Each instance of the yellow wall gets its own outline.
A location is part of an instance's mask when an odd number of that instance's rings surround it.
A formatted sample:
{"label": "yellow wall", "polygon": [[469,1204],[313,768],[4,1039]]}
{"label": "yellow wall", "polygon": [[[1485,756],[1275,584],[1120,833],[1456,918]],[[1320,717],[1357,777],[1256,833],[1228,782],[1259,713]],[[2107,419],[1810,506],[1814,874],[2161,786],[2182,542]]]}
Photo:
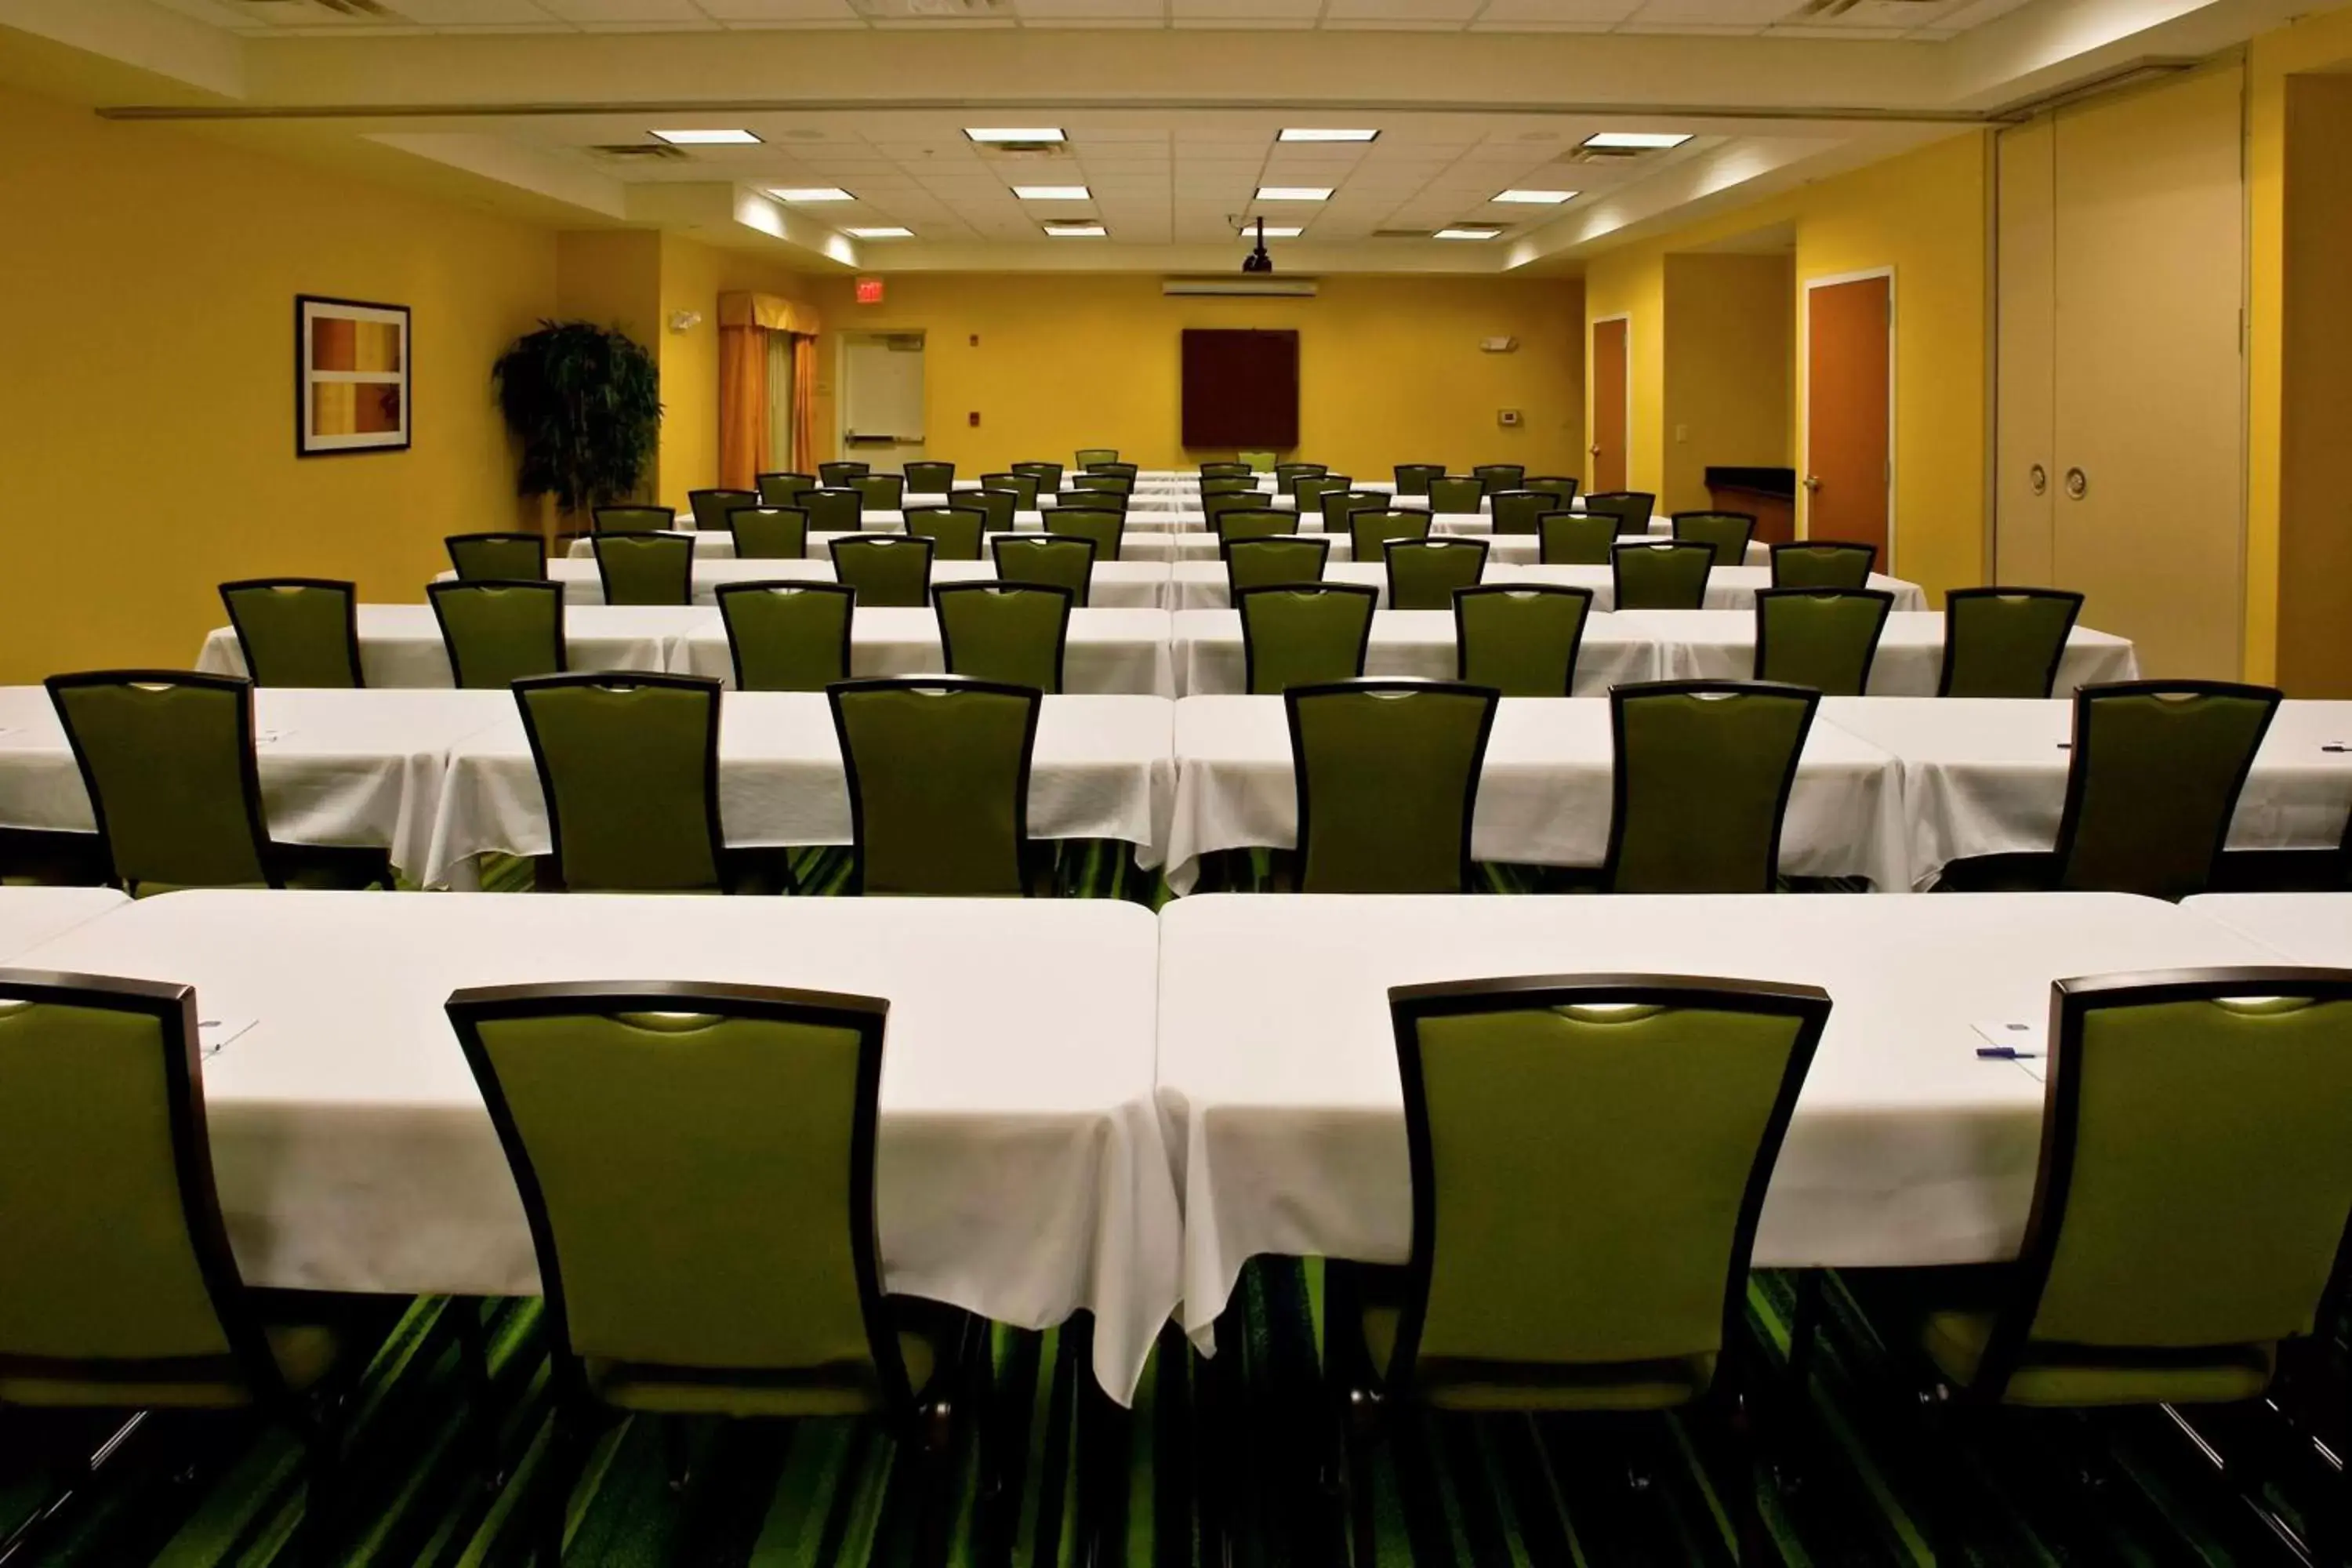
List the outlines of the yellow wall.
{"label": "yellow wall", "polygon": [[[718,485],[719,295],[732,291],[756,291],[807,300],[812,279],[745,252],[710,247],[681,235],[660,236],[659,359],[664,408],[657,491],[661,503],[687,511],[688,491]],[[698,312],[703,320],[683,333],[668,331],[667,321],[680,310]]]}
{"label": "yellow wall", "polygon": [[[5,475],[11,552],[0,583],[0,681],[20,682],[81,667],[192,664],[205,632],[224,619],[213,584],[246,575],[306,574],[354,579],[369,600],[414,600],[442,566],[445,534],[514,525],[513,461],[488,375],[497,353],[546,313],[555,295],[555,242],[547,232],[253,155],[175,130],[101,122],[86,112],[0,89],[0,142],[25,151],[0,167],[0,475]],[[405,452],[294,457],[293,298],[303,291],[411,306],[415,446]]]}
{"label": "yellow wall", "polygon": [[1792,427],[1794,263],[1790,254],[1678,254],[1665,258],[1662,502],[1669,510],[1699,510],[1713,505],[1705,479],[1707,466],[1788,467]]}
{"label": "yellow wall", "polygon": [[[1180,332],[1186,327],[1296,328],[1300,333],[1300,455],[1360,477],[1385,477],[1396,462],[1438,461],[1458,470],[1479,462],[1521,462],[1532,472],[1575,472],[1582,423],[1580,304],[1575,280],[1395,277],[1326,277],[1318,298],[1270,300],[1163,298],[1156,275],[891,274],[883,306],[855,305],[848,279],[809,279],[831,341],[820,350],[819,447],[830,451],[836,437],[833,398],[840,331],[926,331],[927,453],[974,473],[1026,458],[1066,459],[1080,446],[1108,446],[1146,467],[1175,467],[1194,459],[1181,447]],[[1485,353],[1480,339],[1516,336],[1516,353]],[[1520,427],[1500,428],[1497,411],[1518,409]]]}

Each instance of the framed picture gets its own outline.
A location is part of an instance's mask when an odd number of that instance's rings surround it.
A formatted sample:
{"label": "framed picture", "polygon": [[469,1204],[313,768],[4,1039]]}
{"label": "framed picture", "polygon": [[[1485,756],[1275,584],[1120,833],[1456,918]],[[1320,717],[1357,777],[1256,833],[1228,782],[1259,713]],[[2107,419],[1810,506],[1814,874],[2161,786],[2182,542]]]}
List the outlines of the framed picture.
{"label": "framed picture", "polygon": [[297,455],[305,456],[406,449],[411,444],[410,310],[405,307],[303,295],[296,299],[297,402]]}

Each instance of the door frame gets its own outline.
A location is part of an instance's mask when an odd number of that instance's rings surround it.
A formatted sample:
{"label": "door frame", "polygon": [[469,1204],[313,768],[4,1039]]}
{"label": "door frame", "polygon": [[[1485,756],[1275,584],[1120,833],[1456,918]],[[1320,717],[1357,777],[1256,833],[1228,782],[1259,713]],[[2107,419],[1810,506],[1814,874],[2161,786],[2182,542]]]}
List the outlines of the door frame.
{"label": "door frame", "polygon": [[[1594,366],[1593,342],[1597,327],[1613,321],[1624,322],[1623,381],[1624,398],[1623,437],[1626,450],[1623,455],[1626,486],[1632,484],[1631,450],[1633,443],[1634,400],[1634,372],[1633,320],[1630,310],[1588,319],[1586,344],[1588,380]],[[1590,448],[1595,444],[1597,431],[1588,423],[1586,456],[1594,478],[1593,489],[1598,489],[1597,457]],[[1597,386],[1587,399],[1597,394]]]}
{"label": "door frame", "polygon": [[1811,490],[1805,489],[1803,479],[1811,470],[1810,453],[1811,437],[1810,394],[1811,334],[1811,294],[1812,289],[1885,278],[1888,290],[1887,346],[1886,556],[1878,570],[1893,575],[1900,540],[1897,506],[1897,447],[1898,442],[1897,364],[1898,282],[1895,266],[1889,265],[1828,275],[1803,280],[1799,326],[1797,404],[1802,438],[1797,456],[1801,465],[1798,476],[1805,539],[1811,538]]}
{"label": "door frame", "polygon": [[[862,327],[835,333],[834,420],[836,454],[845,460],[856,456],[850,448],[848,423],[851,386],[848,366],[853,342],[876,342],[893,338],[912,337],[923,340],[926,416],[929,393],[928,358],[928,327],[908,328]],[[877,467],[877,472],[899,472],[909,454],[894,446],[887,468]],[[929,428],[925,428],[925,444],[911,455],[917,461],[928,457]]]}

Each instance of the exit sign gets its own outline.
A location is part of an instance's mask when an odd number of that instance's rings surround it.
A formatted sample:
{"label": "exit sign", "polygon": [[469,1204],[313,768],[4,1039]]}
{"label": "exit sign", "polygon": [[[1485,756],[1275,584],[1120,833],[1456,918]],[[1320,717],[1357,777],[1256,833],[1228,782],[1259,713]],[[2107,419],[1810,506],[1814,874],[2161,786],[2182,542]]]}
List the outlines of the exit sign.
{"label": "exit sign", "polygon": [[858,278],[855,284],[855,301],[861,305],[877,305],[885,301],[885,281],[878,278]]}

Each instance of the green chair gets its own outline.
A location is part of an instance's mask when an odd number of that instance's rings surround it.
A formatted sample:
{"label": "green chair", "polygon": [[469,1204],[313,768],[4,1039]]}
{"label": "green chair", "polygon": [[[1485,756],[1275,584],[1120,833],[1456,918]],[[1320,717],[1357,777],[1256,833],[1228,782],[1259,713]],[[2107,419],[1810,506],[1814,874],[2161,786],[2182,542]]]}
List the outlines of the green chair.
{"label": "green chair", "polygon": [[1436,479],[1446,476],[1447,468],[1442,464],[1398,464],[1393,468],[1395,493],[1400,496],[1426,496],[1430,494],[1430,484]]}
{"label": "green chair", "polygon": [[1677,681],[1620,685],[1611,690],[1614,758],[1612,825],[1601,880],[1606,889],[1620,893],[1738,893],[1774,891],[1785,810],[1821,694],[1806,689],[1731,681]]}
{"label": "green chair", "polygon": [[1771,579],[1773,587],[1859,589],[1866,587],[1877,557],[1874,545],[1821,541],[1802,541],[1773,545],[1770,551]]}
{"label": "green chair", "polygon": [[1244,540],[1258,540],[1292,536],[1297,521],[1296,513],[1268,510],[1235,509],[1213,516],[1212,526],[1219,540],[1221,550],[1224,543]]}
{"label": "green chair", "polygon": [[821,1418],[871,1414],[927,1467],[924,1533],[940,1533],[953,1420],[948,1394],[968,1382],[961,1368],[980,1340],[973,1321],[950,1307],[885,1294],[876,1196],[878,1103],[889,1003],[877,998],[736,984],[604,981],[458,990],[446,1009],[522,1200],[544,1295],[553,1417],[534,1525],[540,1563],[561,1563],[572,1494],[606,1412],[667,1424],[675,1489],[684,1488],[685,1423],[698,1418]]}
{"label": "green chair", "polygon": [[934,546],[929,539],[902,534],[861,534],[833,540],[829,547],[836,581],[854,589],[859,605],[869,608],[921,607],[929,603]]}
{"label": "green chair", "polygon": [[1278,694],[1297,686],[1315,686],[1361,678],[1379,590],[1363,584],[1294,584],[1288,585],[1235,589],[1232,597],[1240,615],[1245,661],[1245,690],[1251,694]]}
{"label": "green chair", "polygon": [[851,481],[870,472],[870,464],[861,460],[839,460],[819,463],[818,471],[821,486],[831,489],[851,489]]}
{"label": "green chair", "polygon": [[639,533],[674,531],[676,525],[676,513],[673,508],[647,505],[601,506],[591,510],[592,531],[597,533]]}
{"label": "green chair", "polygon": [[1114,463],[1118,460],[1118,451],[1114,448],[1080,448],[1075,454],[1076,466],[1082,470],[1090,469],[1097,465]]}
{"label": "green chair", "polygon": [[1621,540],[1611,547],[1611,559],[1615,610],[1694,610],[1705,607],[1707,581],[1715,560],[1714,546],[1694,542]]}
{"label": "green chair", "polygon": [[2084,602],[2080,594],[2047,588],[1979,587],[1950,590],[1946,593],[1944,652],[1937,695],[1947,697],[2047,700],[2053,693],[2061,660]]}
{"label": "green chair", "polygon": [[1073,534],[1019,534],[995,536],[991,542],[992,556],[1000,582],[1058,587],[1070,592],[1074,609],[1087,607],[1096,549],[1094,540]]}
{"label": "green chair", "polygon": [[809,521],[808,512],[798,508],[763,507],[736,509],[730,515],[737,559],[805,559]]}
{"label": "green chair", "polygon": [[[260,1291],[245,1284],[227,1237],[207,1133],[197,996],[187,984],[0,969],[0,1228],[8,1237],[8,1288],[0,1293],[0,1411],[13,1429],[110,1412],[104,1427],[75,1431],[41,1445],[72,1452],[64,1485],[79,1494],[94,1483],[89,1452],[131,1412],[154,1411],[158,1424],[200,1411],[264,1416],[291,1431],[303,1446],[297,1474],[310,1492],[293,1542],[271,1541],[271,1555],[326,1562],[347,1426],[345,1399],[405,1300]],[[37,1494],[17,1492],[30,1516],[6,1542],[16,1561],[49,1561],[40,1548],[64,1533]],[[99,1531],[57,1558],[126,1561],[127,1544]],[[162,1501],[132,1490],[112,1506],[151,1510]],[[235,1451],[240,1441],[235,1422],[205,1439]],[[198,1433],[183,1429],[176,1441],[189,1454]]]}
{"label": "green chair", "polygon": [[776,581],[727,583],[717,587],[716,596],[729,643],[736,689],[742,690],[815,691],[849,678],[856,590],[837,583]]}
{"label": "green chair", "polygon": [[1724,567],[1744,566],[1757,521],[1753,515],[1733,511],[1697,510],[1676,512],[1672,517],[1672,536],[1675,541],[1708,543],[1716,548],[1716,564]]}
{"label": "green chair", "polygon": [[1454,476],[1441,476],[1431,479],[1428,492],[1431,512],[1454,515],[1475,515],[1484,510],[1485,486],[1478,479]]}
{"label": "green chair", "polygon": [[1043,517],[1049,522],[1055,511],[1089,511],[1112,513],[1124,516],[1129,510],[1128,498],[1122,493],[1108,490],[1081,489],[1059,493],[1052,505],[1042,509]]}
{"label": "green chair", "polygon": [[1013,462],[1008,467],[1010,472],[1027,477],[1035,481],[1036,490],[1040,493],[1059,490],[1065,469],[1059,462]]}
{"label": "green chair", "polygon": [[692,601],[692,570],[696,549],[693,538],[681,534],[604,534],[591,539],[606,605],[688,605]]}
{"label": "green chair", "polygon": [[1245,471],[1242,475],[1204,477],[1199,482],[1199,493],[1204,497],[1225,494],[1247,494],[1255,496],[1261,493],[1256,479]]}
{"label": "green chair", "polygon": [[1317,497],[1317,511],[1320,514],[1322,531],[1342,536],[1349,531],[1349,519],[1360,512],[1386,510],[1394,498],[1385,493],[1349,489],[1337,490],[1325,489]]}
{"label": "green chair", "polygon": [[[1202,498],[1202,510],[1208,524],[1213,529],[1218,519],[1231,512],[1275,510],[1268,503],[1269,498],[1255,491],[1208,495]],[[1295,531],[1297,517],[1296,512],[1285,512],[1286,531]]]}
{"label": "green chair", "polygon": [[980,477],[983,490],[1003,489],[1014,492],[1019,497],[1016,510],[1034,510],[1037,509],[1040,486],[1040,475],[1014,470],[986,474]]}
{"label": "green chair", "polygon": [[1219,549],[1226,563],[1229,592],[1235,595],[1253,587],[1321,583],[1330,546],[1328,536],[1289,535],[1259,539],[1237,539],[1222,542]]}
{"label": "green chair", "polygon": [[552,582],[437,582],[428,585],[428,594],[442,636],[456,688],[467,689],[503,689],[517,679],[562,673],[565,668],[564,587]]}
{"label": "green chair", "polygon": [[1577,478],[1562,476],[1528,477],[1520,487],[1525,491],[1552,496],[1558,510],[1567,510],[1571,506],[1580,489],[1580,482]]}
{"label": "green chair", "polygon": [[1471,475],[1481,482],[1486,495],[1491,496],[1501,491],[1521,489],[1525,476],[1525,468],[1521,465],[1492,464],[1474,467]]}
{"label": "green chair", "polygon": [[1625,1440],[1620,1423],[1640,1413],[1706,1405],[1740,1449],[1740,1472],[1727,1485],[1743,1563],[1769,1558],[1746,1434],[1748,1268],[1759,1218],[1787,1128],[1832,1007],[1818,988],[1708,978],[1563,976],[1399,986],[1389,993],[1404,1108],[1412,1220],[1409,1260],[1402,1268],[1330,1264],[1325,1305],[1335,1406],[1357,1414],[1346,1431],[1358,1563],[1376,1562],[1367,1450],[1391,1408],[1539,1414],[1549,1440],[1572,1441],[1576,1416],[1601,1422],[1586,1437],[1596,1458]]}
{"label": "green chair", "polygon": [[869,474],[854,476],[847,486],[861,496],[861,512],[900,510],[904,505],[905,485],[903,476],[897,474]]}
{"label": "green chair", "polygon": [[1074,595],[1065,587],[998,582],[944,585],[934,591],[934,605],[948,673],[1059,694],[1063,688],[1064,657]]}
{"label": "green chair", "polygon": [[1096,560],[1102,563],[1120,560],[1125,523],[1123,511],[1058,506],[1043,513],[1044,532],[1052,535],[1089,539],[1096,546]]}
{"label": "green chair", "polygon": [[1546,514],[1565,510],[1567,503],[1549,493],[1524,489],[1497,491],[1489,498],[1493,532],[1497,535],[1539,535],[1539,519]]}
{"label": "green chair", "polygon": [[1538,516],[1538,560],[1543,565],[1609,565],[1618,538],[1615,519],[1604,513],[1562,511],[1548,511]]}
{"label": "green chair", "polygon": [[735,510],[763,505],[759,491],[728,489],[689,490],[688,499],[696,530],[721,532],[729,531],[730,515]]}
{"label": "green chair", "polygon": [[1396,542],[1419,542],[1430,539],[1431,515],[1425,511],[1364,509],[1352,511],[1342,524],[1336,526],[1327,520],[1325,534],[1345,532],[1350,542],[1351,561],[1367,563],[1381,563],[1387,544]]}
{"label": "green chair", "polygon": [[1353,485],[1352,477],[1327,472],[1305,476],[1296,482],[1290,492],[1295,499],[1295,509],[1301,517],[1316,517],[1321,514],[1320,499],[1325,493],[1349,490]]}
{"label": "green chair", "polygon": [[45,682],[88,795],[110,880],[134,897],[186,887],[391,888],[394,879],[387,854],[381,848],[281,844],[267,830],[254,738],[254,684],[241,678],[178,671],[122,670],[57,675]]}
{"label": "green chair", "polygon": [[542,535],[528,532],[488,532],[452,536],[445,540],[445,547],[459,581],[515,581],[543,580],[546,576],[546,546]]}
{"label": "green chair", "polygon": [[2054,850],[1969,857],[1947,865],[1939,886],[1951,890],[2068,889],[2122,892],[2175,900],[2210,890],[2243,786],[2283,696],[2276,689],[2227,682],[2177,680],[2126,682],[2083,688],[2075,693],[2066,793]]}
{"label": "green chair", "polygon": [[1609,516],[1614,521],[1616,532],[1621,536],[1640,536],[1649,534],[1656,500],[1654,494],[1645,492],[1617,491],[1613,492],[1593,492],[1585,496],[1584,510],[1589,513],[1598,513]]}
{"label": "green chair", "polygon": [[929,495],[948,495],[953,490],[957,466],[952,462],[931,460],[917,460],[905,463],[902,468],[906,491],[912,494]]}
{"label": "green chair", "polygon": [[1507,697],[1563,697],[1571,693],[1581,637],[1591,613],[1592,593],[1588,589],[1549,584],[1495,584],[1458,590],[1454,596],[1457,643],[1457,679],[1496,689]]}
{"label": "green chair", "polygon": [[1249,464],[1237,461],[1203,461],[1198,465],[1198,473],[1202,481],[1215,479],[1244,478],[1255,479],[1254,471]]}
{"label": "green chair", "polygon": [[1431,680],[1349,679],[1328,684],[1291,685],[1284,689],[1297,791],[1298,890],[1305,893],[1463,893],[1472,887],[1472,823],[1484,755],[1500,693],[1492,689]]}
{"label": "green chair", "polygon": [[552,850],[541,868],[540,886],[578,892],[681,892],[726,890],[731,882],[718,805],[719,682],[688,676],[602,672],[519,679],[512,686],[546,804]]}
{"label": "green chair", "polygon": [[814,476],[793,472],[769,472],[757,475],[755,481],[761,507],[775,509],[794,509],[799,507],[801,495],[818,487],[820,481]]}
{"label": "green chair", "polygon": [[1030,766],[1043,693],[1034,688],[949,676],[847,681],[830,688],[829,696],[847,774],[855,838],[854,890],[866,895],[1025,896],[1030,888],[1027,818]]}
{"label": "green chair", "polygon": [[1132,495],[1134,481],[1127,476],[1111,473],[1090,471],[1074,476],[1069,482],[1070,489],[1064,495],[1088,493],[1115,496],[1124,500]]}
{"label": "green chair", "polygon": [[1122,478],[1131,482],[1139,478],[1139,468],[1136,463],[1116,460],[1088,464],[1086,471],[1094,474],[1107,474]]}
{"label": "green chair", "polygon": [[1013,489],[990,487],[980,489],[954,492],[953,507],[978,510],[982,513],[983,531],[991,533],[1013,531],[1017,525],[1016,511],[1023,509],[1020,494]]}
{"label": "green chair", "polygon": [[1295,496],[1297,484],[1302,479],[1307,478],[1320,478],[1329,474],[1328,465],[1318,463],[1292,462],[1275,465],[1272,471],[1276,483],[1276,493]]}
{"label": "green chair", "polygon": [[219,591],[249,675],[257,687],[354,689],[364,686],[356,626],[357,589],[348,581],[289,578],[237,581],[220,584]]}
{"label": "green chair", "polygon": [[856,489],[821,488],[802,493],[800,503],[809,519],[809,531],[829,533],[858,532],[863,529],[864,497]]}
{"label": "green chair", "polygon": [[1827,696],[1860,697],[1865,693],[1875,651],[1893,605],[1893,595],[1883,591],[1766,589],[1756,595],[1755,679],[1811,688]]}
{"label": "green chair", "polygon": [[988,522],[987,512],[979,507],[960,506],[913,508],[905,512],[904,528],[908,536],[931,540],[936,561],[978,561],[982,559],[982,543]]}
{"label": "green chair", "polygon": [[1482,577],[1488,549],[1486,541],[1465,538],[1442,538],[1424,540],[1392,540],[1384,546],[1389,608],[1412,611],[1450,611],[1456,592],[1477,585]]}

